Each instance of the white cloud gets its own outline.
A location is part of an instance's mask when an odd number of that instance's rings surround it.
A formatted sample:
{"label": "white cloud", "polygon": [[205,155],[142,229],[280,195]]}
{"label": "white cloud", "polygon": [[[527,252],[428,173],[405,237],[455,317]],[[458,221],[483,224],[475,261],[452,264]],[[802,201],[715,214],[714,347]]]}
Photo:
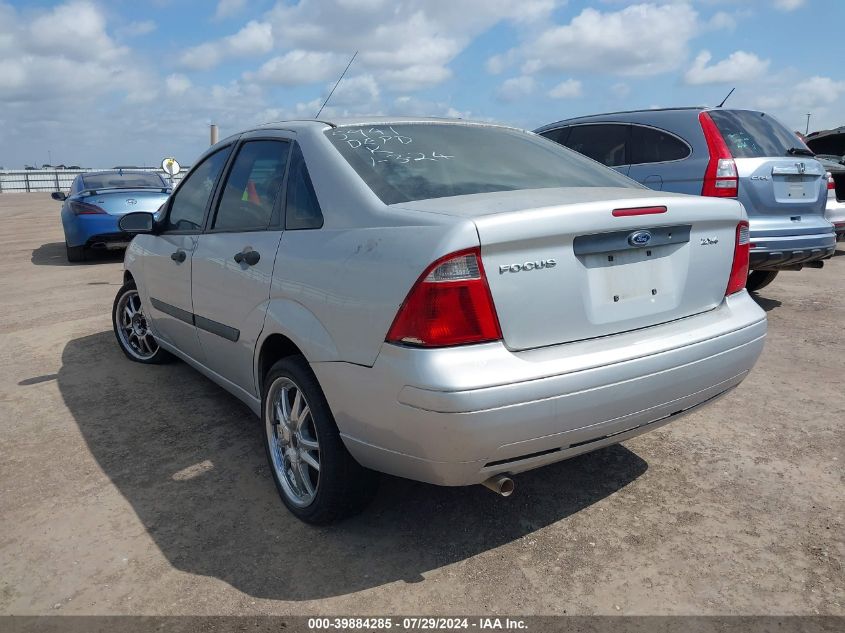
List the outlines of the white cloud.
{"label": "white cloud", "polygon": [[168,93],[174,95],[181,95],[188,91],[192,86],[192,82],[185,75],[179,74],[170,74],[165,81],[165,85]]}
{"label": "white cloud", "polygon": [[140,21],[134,21],[130,22],[124,26],[117,28],[115,32],[118,37],[125,38],[139,37],[149,34],[156,30],[157,26],[156,22],[152,20],[144,20]]}
{"label": "white cloud", "polygon": [[814,76],[797,84],[792,92],[792,103],[802,109],[812,109],[831,105],[838,101],[845,92],[845,81],[834,80],[828,77]]}
{"label": "white cloud", "polygon": [[91,2],[75,0],[35,14],[27,21],[23,20],[12,7],[0,3],[0,103],[41,102],[46,99],[58,98],[88,100],[112,92],[119,92],[137,98],[153,92],[154,88],[142,66],[131,62],[128,48],[117,44],[107,33],[105,15]]}
{"label": "white cloud", "polygon": [[296,4],[278,2],[266,17],[272,24],[277,47],[336,53],[348,58],[355,50],[360,51],[354,66],[372,75],[382,89],[399,93],[429,87],[447,79],[452,75],[448,65],[476,36],[504,19],[523,26],[546,19],[559,2],[555,0],[527,0],[517,3],[510,0],[473,0],[453,1],[405,0],[400,4],[387,0],[302,0]]}
{"label": "white cloud", "polygon": [[558,84],[548,92],[548,96],[557,99],[564,99],[580,97],[583,93],[582,89],[582,85],[580,81],[572,79],[568,79]]}
{"label": "white cloud", "polygon": [[244,76],[247,80],[267,82],[280,85],[296,85],[328,80],[339,75],[347,62],[341,56],[334,53],[322,52],[312,52],[296,49],[266,61],[255,73],[248,73]]}
{"label": "white cloud", "polygon": [[698,15],[689,4],[683,2],[675,4],[635,4],[615,12],[604,13],[592,8],[585,9],[568,24],[551,27],[527,40],[515,53],[509,52],[491,64],[494,69],[507,59],[522,58],[522,73],[531,74],[546,70],[602,71],[616,74],[645,76],[658,74],[675,68],[686,58],[688,42],[699,32]]}
{"label": "white cloud", "polygon": [[238,14],[246,5],[246,0],[219,0],[215,12],[214,17],[217,21]]}
{"label": "white cloud", "polygon": [[182,67],[192,70],[209,70],[228,58],[235,57],[246,57],[259,56],[270,52],[273,48],[273,38],[272,27],[269,23],[252,20],[236,33],[218,40],[204,43],[185,50],[181,56],[179,62]]}
{"label": "white cloud", "polygon": [[713,57],[709,51],[701,51],[695,59],[691,67],[685,74],[684,78],[686,83],[694,85],[719,83],[744,82],[763,76],[768,70],[771,60],[763,60],[754,54],[739,50],[733,53],[725,59],[708,66]]}
{"label": "white cloud", "polygon": [[515,101],[531,94],[535,88],[535,81],[533,77],[529,76],[521,76],[505,80],[497,90],[497,98],[502,101]]}
{"label": "white cloud", "polygon": [[783,11],[792,11],[797,9],[805,5],[806,0],[775,0],[775,6],[779,9]]}

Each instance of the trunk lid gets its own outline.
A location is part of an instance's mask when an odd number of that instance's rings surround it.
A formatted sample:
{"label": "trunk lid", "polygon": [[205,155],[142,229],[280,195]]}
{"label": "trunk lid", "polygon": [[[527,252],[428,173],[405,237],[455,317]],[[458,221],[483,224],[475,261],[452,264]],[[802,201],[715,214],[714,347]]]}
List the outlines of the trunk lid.
{"label": "trunk lid", "polygon": [[751,218],[760,215],[790,218],[794,216],[810,215],[823,216],[827,194],[827,184],[826,171],[820,162],[809,156],[758,158],[735,158],[739,180],[739,198],[746,208]]}
{"label": "trunk lid", "polygon": [[159,189],[116,189],[97,192],[81,197],[79,201],[98,206],[111,215],[122,215],[127,213],[141,211],[155,213],[167,199],[169,194],[163,192]]}
{"label": "trunk lid", "polygon": [[[744,217],[737,201],[670,194],[637,189],[568,188],[503,192],[406,203],[404,207],[471,217],[476,225],[480,240],[482,260],[507,348],[521,350],[610,335],[667,322],[713,309],[723,301],[732,265],[737,223]],[[613,216],[614,209],[666,207],[666,212],[646,215]]]}
{"label": "trunk lid", "polygon": [[745,110],[713,109],[706,112],[716,126],[736,164],[738,179],[738,198],[745,206],[754,231],[758,220],[766,219],[767,224],[778,226],[783,222],[781,231],[770,227],[769,235],[795,235],[817,233],[824,224],[823,220],[827,197],[825,169],[813,156],[811,150],[792,132],[776,119],[762,112]]}

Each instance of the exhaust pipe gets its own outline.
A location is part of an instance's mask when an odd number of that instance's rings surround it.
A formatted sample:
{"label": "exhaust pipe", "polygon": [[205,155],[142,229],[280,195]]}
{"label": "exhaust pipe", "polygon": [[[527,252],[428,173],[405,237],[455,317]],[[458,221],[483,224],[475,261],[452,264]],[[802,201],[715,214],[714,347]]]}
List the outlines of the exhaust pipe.
{"label": "exhaust pipe", "polygon": [[483,485],[492,491],[504,497],[510,496],[514,490],[514,483],[512,479],[506,475],[502,474],[499,474],[488,479],[481,483]]}

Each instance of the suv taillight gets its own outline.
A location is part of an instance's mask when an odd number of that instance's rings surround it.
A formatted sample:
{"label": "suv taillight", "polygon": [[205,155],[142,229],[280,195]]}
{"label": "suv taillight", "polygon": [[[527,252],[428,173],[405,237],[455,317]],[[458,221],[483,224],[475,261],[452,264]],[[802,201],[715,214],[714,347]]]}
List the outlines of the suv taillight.
{"label": "suv taillight", "polygon": [[443,347],[500,340],[502,336],[497,316],[481,262],[480,251],[477,247],[450,254],[434,262],[418,279],[400,308],[386,337],[386,342],[424,347]]}
{"label": "suv taillight", "polygon": [[735,162],[718,128],[707,112],[701,112],[698,118],[708,147],[710,159],[705,174],[701,195],[715,197],[736,197],[738,193],[738,174]]}
{"label": "suv taillight", "polygon": [[829,172],[825,175],[827,175],[827,189],[830,190],[834,190],[835,188],[835,182],[833,177],[831,173]]}
{"label": "suv taillight", "polygon": [[736,228],[736,233],[735,248],[730,277],[725,294],[726,296],[740,291],[745,288],[749,271],[749,257],[750,245],[749,224],[745,221],[741,221]]}

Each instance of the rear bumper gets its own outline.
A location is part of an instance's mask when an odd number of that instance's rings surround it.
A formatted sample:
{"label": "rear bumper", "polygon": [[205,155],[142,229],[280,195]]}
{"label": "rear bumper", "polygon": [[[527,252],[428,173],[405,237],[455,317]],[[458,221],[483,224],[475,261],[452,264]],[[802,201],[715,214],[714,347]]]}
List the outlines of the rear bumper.
{"label": "rear bumper", "polygon": [[834,198],[829,197],[828,202],[826,207],[825,218],[833,224],[838,239],[843,239],[845,236],[845,201],[839,201]]}
{"label": "rear bumper", "polygon": [[71,246],[84,246],[88,248],[125,248],[132,239],[131,235],[121,232],[118,226],[119,216],[105,215],[87,215],[75,216],[63,213],[63,224],[66,242]]}
{"label": "rear bumper", "polygon": [[442,485],[465,485],[478,483],[497,473],[524,471],[621,441],[663,424],[729,390],[743,380],[761,352],[766,332],[766,314],[743,292],[726,299],[720,307],[703,314],[634,332],[518,353],[510,352],[500,343],[436,350],[424,350],[385,345],[372,369],[347,363],[314,363],[313,368],[325,392],[346,445],[355,458],[365,466],[400,476]]}
{"label": "rear bumper", "polygon": [[750,236],[753,247],[750,252],[750,269],[755,270],[776,270],[798,266],[825,259],[833,256],[836,246],[836,236],[832,224],[830,230],[826,232],[808,235],[786,236],[761,236],[752,230]]}

